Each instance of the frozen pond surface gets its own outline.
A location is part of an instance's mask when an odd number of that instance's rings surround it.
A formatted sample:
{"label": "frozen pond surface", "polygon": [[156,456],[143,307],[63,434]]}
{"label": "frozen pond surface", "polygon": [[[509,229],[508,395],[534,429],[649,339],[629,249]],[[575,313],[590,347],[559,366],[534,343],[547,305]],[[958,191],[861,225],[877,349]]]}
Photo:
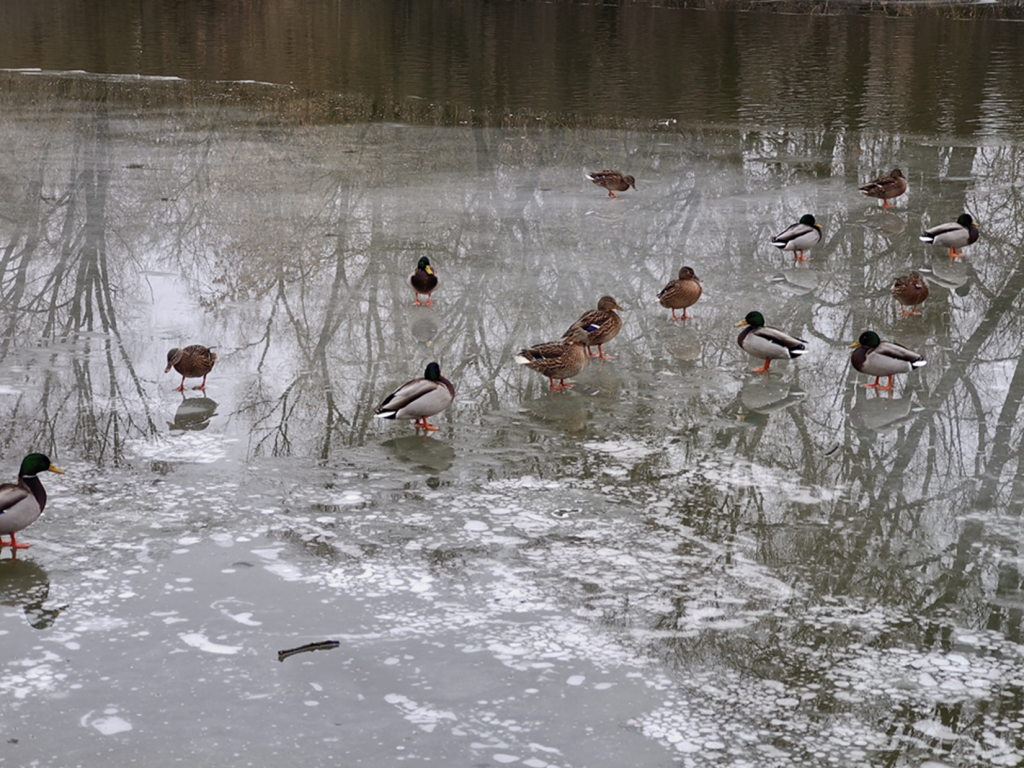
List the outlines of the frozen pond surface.
{"label": "frozen pond surface", "polygon": [[[952,100],[949,112],[978,116],[924,130],[882,99],[905,75],[886,67],[862,99],[893,119],[843,123],[854,95],[817,123],[821,91],[797,97],[793,122],[780,121],[753,79],[711,112],[734,110],[735,120],[626,120],[624,128],[522,115],[465,125],[412,104],[407,122],[380,119],[362,98],[330,104],[282,85],[42,71],[0,73],[0,322],[0,399],[5,481],[28,450],[45,450],[67,474],[44,479],[51,497],[43,517],[19,538],[34,547],[0,561],[1,765],[312,765],[741,766],[1018,766],[1024,758],[1024,643],[1021,636],[1021,291],[1021,101],[989,81],[981,104]],[[512,361],[522,346],[554,339],[607,292],[625,306],[623,331],[564,393]],[[431,435],[371,417],[382,397],[435,359],[458,395]],[[892,396],[863,390],[848,345],[867,327],[924,353],[928,366],[898,380]],[[751,309],[810,343],[808,354],[761,377],[736,343],[737,323]],[[174,393],[179,377],[163,374],[167,348],[190,343],[214,345],[220,358],[203,392]],[[922,229],[967,211],[981,224],[981,238],[956,261],[917,240]],[[768,245],[772,235],[812,211],[826,233],[805,267]],[[675,322],[653,297],[687,263],[704,281],[692,320]],[[920,317],[902,317],[888,290],[894,276],[922,268],[932,290]],[[855,188],[898,164],[911,188],[888,213]],[[441,276],[433,308],[415,307],[407,275],[425,254]],[[637,188],[612,201],[582,174],[610,165],[637,176]],[[340,647],[278,659],[278,651],[330,638]]]}

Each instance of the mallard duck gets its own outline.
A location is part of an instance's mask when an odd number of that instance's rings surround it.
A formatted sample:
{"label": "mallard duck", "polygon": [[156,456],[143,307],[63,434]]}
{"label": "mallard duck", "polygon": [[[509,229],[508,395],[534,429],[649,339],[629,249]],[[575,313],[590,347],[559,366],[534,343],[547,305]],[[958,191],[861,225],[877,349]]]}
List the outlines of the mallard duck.
{"label": "mallard duck", "polygon": [[[410,276],[410,282],[416,293],[416,299],[414,303],[417,306],[425,305],[432,306],[431,295],[438,283],[438,278],[427,257],[421,257],[414,272]],[[427,297],[427,302],[421,302],[419,296],[424,293]]]}
{"label": "mallard duck", "polygon": [[[900,276],[895,279],[891,289],[892,296],[901,304],[901,314],[906,315],[920,315],[917,306],[925,301],[929,295],[929,288],[918,271],[912,271],[906,276]],[[903,307],[911,305],[912,309],[909,312]]]}
{"label": "mallard duck", "polygon": [[767,373],[772,359],[793,359],[807,352],[807,342],[792,336],[778,329],[766,326],[762,314],[756,310],[747,314],[743,320],[736,324],[736,327],[747,326],[738,336],[737,343],[742,349],[755,358],[765,360],[764,365],[752,371],[759,373]]}
{"label": "mallard duck", "polygon": [[199,390],[205,390],[206,377],[211,371],[218,358],[216,354],[206,347],[201,345],[190,345],[183,349],[173,348],[167,354],[167,366],[164,373],[170,372],[172,367],[183,377],[180,386],[175,391],[184,392],[184,379],[202,377],[202,383],[192,389]]}
{"label": "mallard duck", "polygon": [[[689,319],[686,309],[696,303],[702,295],[702,288],[701,281],[695,274],[691,267],[683,266],[678,273],[678,279],[670,281],[657,296],[659,302],[663,307],[672,309],[673,320]],[[683,309],[682,318],[676,317],[676,309]]]}
{"label": "mallard duck", "polygon": [[790,226],[771,240],[771,244],[784,251],[788,250],[794,252],[794,258],[803,261],[809,260],[803,254],[820,241],[822,236],[822,227],[816,223],[814,215],[806,214],[797,223]]}
{"label": "mallard duck", "polygon": [[[851,356],[851,362],[857,371],[875,377],[875,382],[865,384],[862,386],[884,390],[892,390],[892,375],[906,373],[926,365],[926,360],[919,354],[894,342],[882,342],[875,331],[864,331],[857,341],[849,346],[856,349]],[[884,386],[878,385],[882,376],[888,377],[888,383]]]}
{"label": "mallard duck", "polygon": [[415,428],[433,431],[439,428],[428,423],[428,417],[438,414],[448,407],[454,399],[455,391],[454,385],[442,375],[438,363],[432,362],[427,365],[423,377],[405,383],[385,398],[375,413],[375,418],[392,419],[415,419]]}
{"label": "mallard duck", "polygon": [[[622,320],[614,310],[626,311],[619,306],[614,298],[606,295],[601,297],[596,310],[591,310],[584,313],[578,319],[563,335],[563,339],[567,338],[577,329],[582,329],[587,332],[588,338],[586,345],[588,354],[603,359],[612,359],[603,354],[603,345],[617,336],[622,326]],[[599,351],[596,356],[591,353],[590,346],[598,346]]]}
{"label": "mallard duck", "polygon": [[585,174],[587,178],[597,185],[606,188],[610,197],[618,197],[614,191],[625,192],[631,187],[636,190],[634,177],[630,175],[625,175],[616,170],[603,170],[601,171]]}
{"label": "mallard duck", "polygon": [[863,186],[859,187],[859,191],[870,197],[882,200],[883,208],[889,208],[893,207],[888,201],[904,194],[908,188],[907,180],[901,170],[897,168],[891,171],[889,175],[881,177],[869,182]]}
{"label": "mallard duck", "polygon": [[[546,343],[524,349],[515,358],[516,362],[549,377],[552,389],[565,389],[573,386],[565,383],[565,379],[576,375],[584,368],[588,361],[587,344],[590,336],[584,328],[575,328],[569,333],[564,341]],[[554,379],[559,379],[559,386],[554,383]]]}
{"label": "mallard duck", "polygon": [[28,548],[30,544],[17,544],[15,534],[31,525],[40,515],[45,507],[47,495],[43,486],[37,475],[47,470],[63,475],[63,471],[54,466],[46,455],[36,453],[26,455],[21,464],[17,482],[0,484],[0,536],[10,534],[10,543],[6,544],[0,537],[0,547],[9,546],[14,550]]}
{"label": "mallard duck", "polygon": [[978,226],[969,213],[962,213],[955,222],[944,223],[925,230],[920,237],[920,241],[943,247],[948,247],[951,260],[963,255],[958,249],[974,243],[978,240],[979,234]]}

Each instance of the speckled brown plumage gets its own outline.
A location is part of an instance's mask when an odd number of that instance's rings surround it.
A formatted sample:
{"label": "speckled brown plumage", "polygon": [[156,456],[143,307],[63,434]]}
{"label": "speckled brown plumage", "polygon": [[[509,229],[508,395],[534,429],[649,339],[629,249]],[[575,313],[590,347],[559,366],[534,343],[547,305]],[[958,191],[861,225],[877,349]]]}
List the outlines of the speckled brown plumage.
{"label": "speckled brown plumage", "polygon": [[[896,278],[891,288],[892,295],[901,305],[901,314],[906,315],[920,315],[917,307],[929,297],[929,287],[918,272],[912,271],[906,276],[901,276]],[[910,311],[905,310],[907,306],[911,307]]]}
{"label": "speckled brown plumage", "polygon": [[[677,279],[669,282],[658,295],[659,302],[663,307],[672,309],[673,320],[684,319],[689,319],[685,309],[696,303],[702,295],[702,287],[700,279],[696,275],[691,267],[685,266],[680,269]],[[682,318],[676,317],[676,309],[683,309]]]}
{"label": "speckled brown plumage", "polygon": [[862,193],[870,197],[882,200],[884,208],[894,207],[888,201],[900,196],[906,192],[908,187],[907,181],[901,170],[897,168],[892,170],[890,174],[871,181],[858,188]]}
{"label": "speckled brown plumage", "polygon": [[633,176],[622,173],[616,170],[608,169],[587,174],[587,178],[597,185],[606,188],[610,197],[618,197],[615,192],[625,192],[631,187],[635,190],[635,180]]}
{"label": "speckled brown plumage", "polygon": [[172,348],[167,355],[167,366],[164,373],[170,372],[172,367],[183,377],[180,386],[174,391],[184,391],[184,382],[186,378],[197,378],[202,377],[203,382],[192,389],[205,390],[206,377],[211,371],[217,360],[217,355],[208,348],[201,345],[189,345],[183,349],[179,348]]}
{"label": "speckled brown plumage", "polygon": [[600,352],[595,356],[604,359],[611,359],[603,353],[603,345],[617,336],[622,327],[622,320],[614,310],[623,310],[612,296],[601,296],[596,310],[591,310],[582,314],[576,322],[563,334],[563,338],[568,338],[576,329],[582,329],[588,334],[587,353],[593,355],[590,351],[590,346],[598,346]]}

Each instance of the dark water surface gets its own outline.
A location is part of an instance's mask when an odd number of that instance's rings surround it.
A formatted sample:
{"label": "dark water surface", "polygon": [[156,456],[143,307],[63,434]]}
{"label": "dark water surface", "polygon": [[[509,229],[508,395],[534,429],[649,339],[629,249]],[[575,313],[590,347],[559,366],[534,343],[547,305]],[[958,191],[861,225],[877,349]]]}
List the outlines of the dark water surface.
{"label": "dark water surface", "polygon": [[377,109],[415,109],[415,100],[446,106],[461,120],[494,125],[517,113],[622,124],[667,120],[701,124],[781,124],[793,129],[872,130],[888,133],[965,136],[1022,132],[1024,48],[1020,24],[980,20],[965,22],[930,16],[908,19],[858,15],[831,16],[692,11],[634,5],[581,5],[565,3],[329,2],[302,0],[295,2],[172,3],[168,2],[106,2],[101,12],[87,4],[61,2],[7,3],[0,9],[0,66],[220,81],[250,80],[291,86],[314,101],[339,94],[370,99]]}
{"label": "dark water surface", "polygon": [[[29,450],[45,450],[67,474],[44,479],[51,496],[43,517],[18,537],[33,548],[0,558],[0,766],[244,765],[807,766],[1020,766],[1024,760],[1024,592],[1021,575],[1024,234],[1024,52],[1017,23],[853,16],[816,17],[524,3],[137,3],[93,9],[67,2],[0,6],[0,431],[4,480]],[[605,292],[625,306],[623,331],[564,393],[512,361],[522,346],[556,338]],[[435,360],[455,383],[458,396],[430,436],[371,416],[384,395]],[[850,367],[850,344],[866,327],[924,353],[929,363],[882,394]],[[808,342],[808,354],[760,376],[736,343],[736,323],[752,310]],[[162,373],[170,346],[213,345],[220,357],[204,392],[173,392],[180,378]],[[959,260],[918,240],[921,230],[966,211],[982,233]],[[704,281],[692,320],[675,322],[654,296],[687,263]],[[769,245],[770,237],[811,211],[825,230],[804,266]],[[919,316],[903,317],[888,288],[909,269],[921,269],[932,291]],[[891,212],[857,193],[857,186],[897,166],[911,184]],[[425,254],[441,276],[433,307],[414,307],[407,275]],[[635,174],[638,186],[615,201],[583,176],[605,166]],[[328,638],[340,647],[278,660],[277,651]]]}

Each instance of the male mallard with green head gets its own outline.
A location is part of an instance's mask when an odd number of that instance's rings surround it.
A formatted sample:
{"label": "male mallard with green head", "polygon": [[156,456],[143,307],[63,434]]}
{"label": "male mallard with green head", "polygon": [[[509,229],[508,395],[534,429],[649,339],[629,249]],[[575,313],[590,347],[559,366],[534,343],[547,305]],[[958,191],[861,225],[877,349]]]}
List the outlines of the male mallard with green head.
{"label": "male mallard with green head", "polygon": [[944,223],[925,230],[920,237],[920,241],[942,247],[949,247],[950,261],[963,255],[958,250],[977,241],[979,237],[979,230],[977,224],[969,213],[962,213],[955,222]]}
{"label": "male mallard with green head", "polygon": [[[432,306],[431,295],[437,286],[438,282],[438,278],[427,257],[421,257],[414,272],[410,276],[410,282],[416,293],[416,298],[414,305],[419,306],[423,305]],[[425,294],[427,298],[426,302],[420,302],[420,294]]]}
{"label": "male mallard with green head", "polygon": [[[875,382],[862,385],[865,387],[886,390],[892,390],[892,377],[897,374],[903,374],[926,365],[926,361],[920,354],[894,342],[882,342],[875,331],[864,331],[856,342],[850,345],[855,350],[851,356],[851,362],[857,371],[875,377]],[[881,386],[879,382],[882,376],[888,377],[887,385]]]}
{"label": "male mallard with green head", "polygon": [[[576,375],[584,368],[588,361],[587,343],[589,339],[587,331],[582,328],[574,328],[564,341],[545,343],[521,350],[515,361],[549,378],[552,389],[567,389],[573,385],[565,383],[565,379]],[[559,379],[559,386],[554,383],[554,379]]]}
{"label": "male mallard with green head", "polygon": [[603,170],[601,171],[585,174],[587,178],[597,185],[606,188],[610,197],[618,197],[615,192],[625,192],[631,187],[636,190],[634,177],[630,175],[625,175],[616,170]]}
{"label": "male mallard with green head", "polygon": [[[695,274],[691,267],[683,266],[678,273],[678,279],[670,281],[657,296],[659,302],[663,307],[672,309],[673,320],[690,319],[685,310],[696,303],[702,295],[702,288],[701,281]],[[683,314],[681,318],[676,316],[676,309],[683,309]]]}
{"label": "male mallard with green head", "polygon": [[10,534],[10,543],[5,543],[0,537],[0,547],[9,546],[14,550],[28,548],[30,544],[17,544],[15,534],[26,528],[38,519],[45,507],[47,495],[37,474],[47,471],[63,474],[62,470],[55,467],[47,456],[37,453],[26,455],[22,462],[17,482],[0,484],[0,536]]}
{"label": "male mallard with green head", "polygon": [[[601,296],[596,310],[591,310],[584,313],[578,319],[563,335],[563,339],[569,337],[576,329],[583,329],[588,334],[588,340],[586,344],[588,354],[602,359],[612,359],[603,354],[603,345],[617,336],[622,326],[622,320],[614,310],[624,311],[612,296]],[[590,346],[598,346],[599,351],[597,355],[593,355],[590,350]]]}
{"label": "male mallard with green head", "polygon": [[882,200],[883,208],[889,208],[894,207],[888,201],[904,194],[908,188],[908,183],[902,171],[897,168],[892,170],[889,175],[880,177],[860,187],[859,191],[870,197]]}
{"label": "male mallard with green head", "polygon": [[202,383],[192,389],[199,390],[205,390],[206,377],[211,371],[218,358],[216,354],[206,347],[201,345],[189,345],[183,349],[173,348],[167,354],[167,366],[164,373],[170,372],[173,367],[182,377],[181,385],[174,391],[183,392],[185,379],[202,377]]}
{"label": "male mallard with green head", "polygon": [[[906,276],[900,276],[895,279],[891,289],[892,296],[901,304],[901,315],[920,315],[917,306],[925,301],[929,295],[929,288],[918,271],[912,271]],[[909,311],[905,310],[906,305],[913,308]]]}
{"label": "male mallard with green head", "polygon": [[816,221],[814,215],[806,214],[796,223],[788,227],[771,239],[771,244],[784,251],[792,251],[796,260],[805,261],[810,260],[803,254],[822,239],[822,228]]}
{"label": "male mallard with green head", "polygon": [[432,362],[426,366],[424,377],[412,380],[404,384],[386,397],[374,414],[375,418],[392,419],[414,419],[416,428],[431,431],[440,429],[428,423],[427,419],[445,410],[453,401],[455,393],[454,385],[442,375],[438,363]]}
{"label": "male mallard with green head", "polygon": [[747,314],[743,320],[737,323],[736,327],[747,326],[739,335],[737,341],[739,347],[755,358],[765,360],[764,365],[752,371],[759,373],[767,373],[772,359],[793,359],[807,352],[807,342],[792,336],[778,329],[766,326],[762,313],[753,310]]}

